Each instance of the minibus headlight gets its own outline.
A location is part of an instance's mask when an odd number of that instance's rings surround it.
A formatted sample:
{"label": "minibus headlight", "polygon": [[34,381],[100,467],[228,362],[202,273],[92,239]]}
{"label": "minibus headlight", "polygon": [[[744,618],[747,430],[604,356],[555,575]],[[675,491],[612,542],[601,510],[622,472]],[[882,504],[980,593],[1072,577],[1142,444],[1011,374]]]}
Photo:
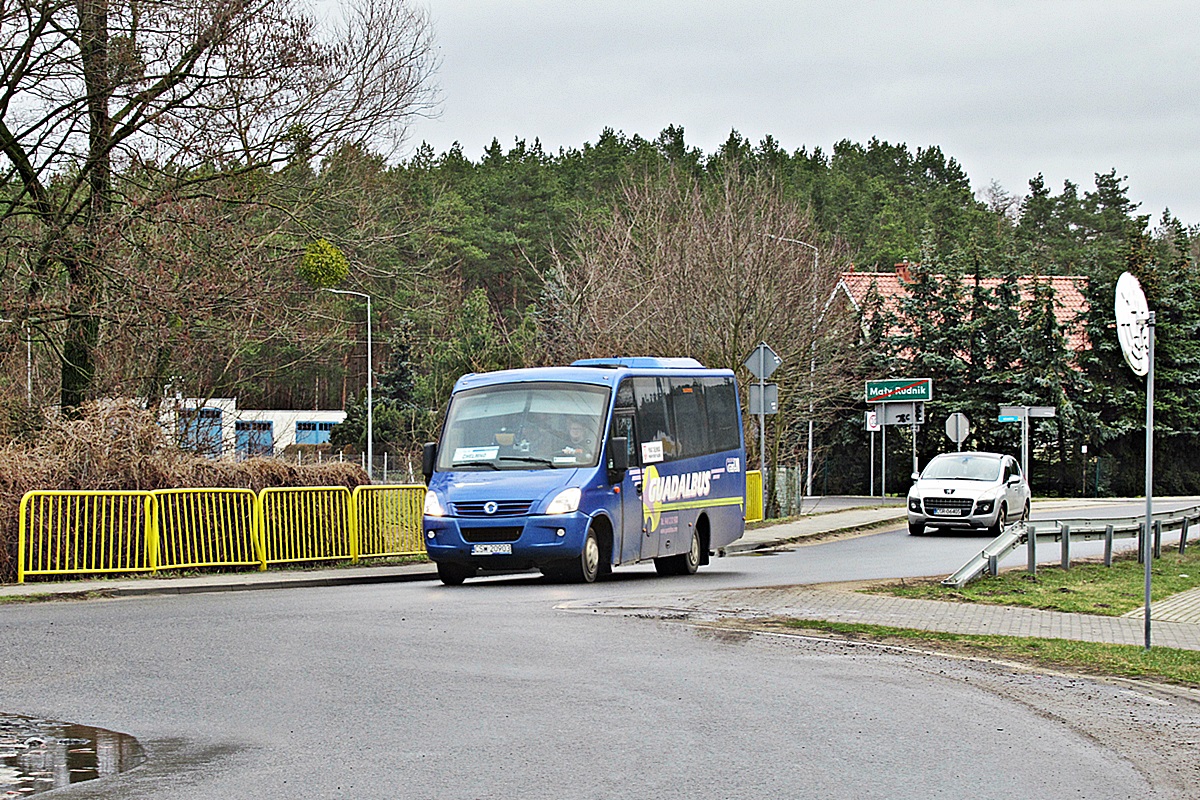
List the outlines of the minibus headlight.
{"label": "minibus headlight", "polygon": [[445,516],[445,512],[436,494],[428,489],[425,495],[423,513],[428,516],[440,517]]}
{"label": "minibus headlight", "polygon": [[578,510],[582,492],[580,488],[576,487],[572,487],[563,490],[550,502],[546,510],[549,515],[570,513]]}

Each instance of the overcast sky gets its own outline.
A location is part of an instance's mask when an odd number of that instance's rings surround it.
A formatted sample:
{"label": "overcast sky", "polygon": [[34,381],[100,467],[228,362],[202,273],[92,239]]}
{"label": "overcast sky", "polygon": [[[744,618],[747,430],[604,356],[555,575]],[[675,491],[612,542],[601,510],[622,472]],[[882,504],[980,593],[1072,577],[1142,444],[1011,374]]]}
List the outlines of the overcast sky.
{"label": "overcast sky", "polygon": [[1165,206],[1188,225],[1200,223],[1200,6],[1195,0],[1123,2],[1031,0],[1000,2],[860,2],[807,0],[766,2],[623,0],[427,0],[440,55],[441,116],[414,125],[409,149],[425,139],[441,153],[457,140],[474,160],[494,137],[507,149],[515,139],[538,140],[550,151],[595,141],[604,126],[652,139],[668,124],[683,125],[688,143],[710,153],[735,129],[755,144],[769,133],[788,151],[819,146],[827,151],[842,138],[864,143],[873,137],[915,148],[936,144],[963,165],[978,195],[995,179],[1011,193],[1024,195],[1030,178],[1041,171],[1056,194],[1066,178],[1091,189],[1095,173],[1115,169],[1127,178],[1131,198],[1157,222]]}

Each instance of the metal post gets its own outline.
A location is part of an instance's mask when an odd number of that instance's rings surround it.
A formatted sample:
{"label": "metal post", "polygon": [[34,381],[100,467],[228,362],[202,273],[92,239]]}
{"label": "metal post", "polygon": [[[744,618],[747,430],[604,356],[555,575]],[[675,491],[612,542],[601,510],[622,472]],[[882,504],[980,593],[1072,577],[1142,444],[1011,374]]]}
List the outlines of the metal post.
{"label": "metal post", "polygon": [[869,475],[869,489],[870,497],[874,498],[874,468],[875,446],[875,432],[871,430],[870,435]]}
{"label": "metal post", "polygon": [[917,445],[916,440],[918,427],[915,421],[916,416],[915,411],[916,404],[914,402],[914,421],[911,426],[912,446],[912,472],[915,473],[919,472],[917,452]]}
{"label": "metal post", "polygon": [[887,415],[886,410],[887,402],[881,404],[884,414],[884,423],[882,427],[881,438],[881,501],[886,504],[886,445]]}
{"label": "metal post", "polygon": [[1148,332],[1148,368],[1146,388],[1146,464],[1145,486],[1146,506],[1146,526],[1145,546],[1147,550],[1144,566],[1144,591],[1145,601],[1144,618],[1145,650],[1151,649],[1151,596],[1152,562],[1148,552],[1149,540],[1149,526],[1151,522],[1153,510],[1153,436],[1155,349],[1155,329],[1156,317],[1155,312],[1150,311],[1147,318]]}
{"label": "metal post", "polygon": [[26,330],[27,360],[26,366],[27,390],[27,404],[32,407],[32,384],[33,380],[32,369],[32,361],[31,330],[27,322],[25,325]]}
{"label": "metal post", "polygon": [[1063,525],[1061,532],[1061,568],[1065,571],[1070,569],[1071,558],[1070,553],[1070,525]]}
{"label": "metal post", "polygon": [[368,464],[367,471],[369,480],[373,480],[373,402],[372,323],[371,300],[370,295],[363,295],[366,299],[367,327],[367,455]]}
{"label": "metal post", "polygon": [[330,293],[355,296],[366,300],[367,346],[367,409],[366,454],[363,465],[369,479],[373,480],[373,367],[372,354],[373,348],[371,298],[369,294],[350,290],[326,288],[322,290]]}
{"label": "metal post", "polygon": [[[810,360],[810,395],[808,416],[807,464],[805,494],[811,497],[812,491],[813,453],[814,439],[813,403],[812,395],[815,390],[814,374],[815,370],[815,328],[812,356]],[[814,297],[814,314],[815,312],[815,295]]]}
{"label": "metal post", "polygon": [[1106,526],[1104,537],[1105,544],[1104,559],[1104,563],[1107,568],[1112,566],[1114,526],[1110,524]]}
{"label": "metal post", "polygon": [[1027,570],[1031,575],[1036,575],[1037,571],[1037,529],[1032,525],[1027,524]]}
{"label": "metal post", "polygon": [[1179,542],[1178,547],[1178,551],[1180,555],[1184,555],[1186,548],[1188,531],[1189,527],[1189,518],[1185,517],[1182,522]]}
{"label": "metal post", "polygon": [[767,511],[767,477],[765,471],[765,382],[764,376],[766,372],[766,350],[760,347],[759,351],[760,359],[759,371],[760,403],[759,415],[760,419],[760,479],[762,486],[762,508],[763,518],[766,519]]}
{"label": "metal post", "polygon": [[1162,520],[1155,520],[1153,524],[1154,537],[1153,542],[1153,557],[1157,559],[1161,558]]}
{"label": "metal post", "polygon": [[1022,470],[1028,484],[1032,484],[1029,468],[1029,425],[1028,408],[1027,406],[1021,420],[1022,428]]}
{"label": "metal post", "polygon": [[[810,394],[808,414],[808,433],[806,487],[805,492],[807,496],[812,496],[813,448],[814,441],[813,404],[812,398],[815,386],[815,351],[817,323],[817,288],[819,273],[819,249],[814,245],[795,239],[763,232],[763,236],[770,239],[801,245],[813,251],[814,255],[812,278],[812,303],[811,312],[812,320],[810,350]],[[764,488],[766,483],[764,479]]]}

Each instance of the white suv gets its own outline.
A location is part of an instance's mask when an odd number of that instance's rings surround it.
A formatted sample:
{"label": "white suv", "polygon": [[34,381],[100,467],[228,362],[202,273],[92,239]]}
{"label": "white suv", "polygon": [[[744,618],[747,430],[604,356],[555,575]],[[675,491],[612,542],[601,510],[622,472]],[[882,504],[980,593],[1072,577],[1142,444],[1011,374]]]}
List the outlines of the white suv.
{"label": "white suv", "polygon": [[939,455],[932,459],[920,474],[913,473],[914,484],[908,494],[908,524],[910,535],[921,535],[927,527],[966,530],[986,528],[990,534],[997,535],[1011,519],[1025,520],[1029,517],[1031,492],[1016,460],[1008,455],[977,452],[960,452]]}

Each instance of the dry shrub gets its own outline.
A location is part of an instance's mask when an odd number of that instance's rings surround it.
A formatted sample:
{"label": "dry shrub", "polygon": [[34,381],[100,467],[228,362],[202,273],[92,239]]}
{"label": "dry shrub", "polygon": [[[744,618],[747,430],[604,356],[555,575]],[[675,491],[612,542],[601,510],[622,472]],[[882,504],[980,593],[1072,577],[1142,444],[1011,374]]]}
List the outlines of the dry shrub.
{"label": "dry shrub", "polygon": [[309,486],[345,486],[350,489],[369,482],[365,472],[355,464],[336,462],[298,467],[273,458],[252,458],[241,462],[203,458],[179,448],[150,411],[125,403],[106,402],[86,405],[76,419],[66,419],[50,416],[31,422],[27,415],[14,425],[12,415],[0,415],[0,434],[8,443],[0,447],[0,582],[15,579],[19,508],[22,497],[32,490],[148,490],[197,487],[247,488],[256,492],[268,487]]}

